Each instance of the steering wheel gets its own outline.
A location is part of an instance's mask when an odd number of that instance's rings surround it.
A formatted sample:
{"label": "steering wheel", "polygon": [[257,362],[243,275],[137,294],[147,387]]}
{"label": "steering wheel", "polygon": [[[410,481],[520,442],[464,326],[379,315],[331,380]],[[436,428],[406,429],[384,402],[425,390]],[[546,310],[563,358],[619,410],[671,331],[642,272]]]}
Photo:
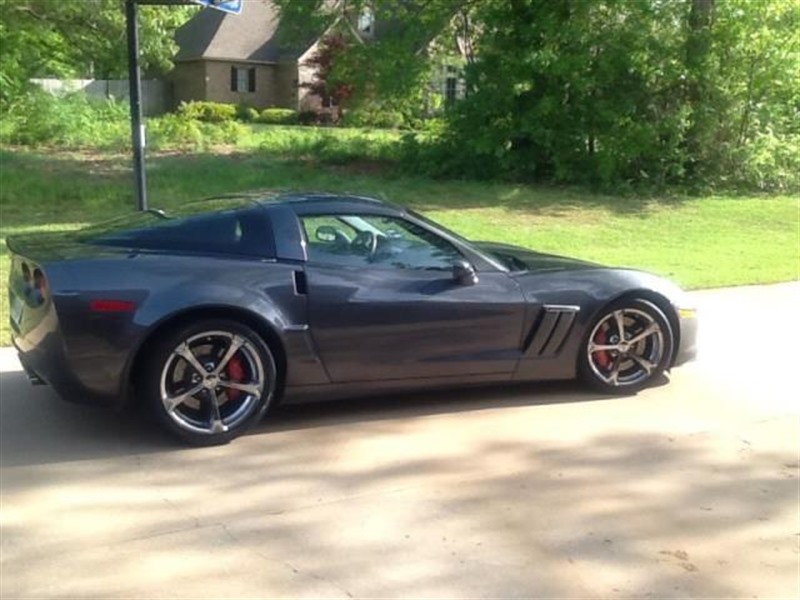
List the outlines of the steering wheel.
{"label": "steering wheel", "polygon": [[354,252],[371,257],[374,255],[377,249],[377,244],[378,240],[376,235],[370,231],[360,231],[353,240],[350,245]]}

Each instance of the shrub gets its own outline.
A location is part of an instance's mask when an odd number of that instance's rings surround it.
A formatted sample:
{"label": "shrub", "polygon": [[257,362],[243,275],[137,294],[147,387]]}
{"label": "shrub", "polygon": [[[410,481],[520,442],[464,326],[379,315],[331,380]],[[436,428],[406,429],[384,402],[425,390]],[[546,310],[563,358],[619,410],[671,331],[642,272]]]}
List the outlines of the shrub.
{"label": "shrub", "polygon": [[360,161],[393,162],[397,160],[399,147],[399,136],[392,132],[316,127],[301,128],[297,127],[277,127],[263,128],[257,135],[258,146],[264,155],[300,160],[312,160],[330,164],[342,164]]}
{"label": "shrub", "polygon": [[298,115],[297,111],[291,109],[277,108],[267,108],[262,111],[258,117],[258,122],[267,124],[282,125],[289,125],[298,123]]}
{"label": "shrub", "polygon": [[800,134],[785,133],[784,135],[777,135],[769,129],[756,134],[752,140],[732,154],[731,165],[727,171],[730,175],[727,180],[723,179],[722,183],[727,186],[732,183],[738,187],[754,187],[762,191],[781,192],[800,190]]}
{"label": "shrub", "polygon": [[233,121],[237,116],[237,105],[205,101],[191,101],[190,103],[182,102],[179,107],[177,113],[182,116],[200,121],[215,123],[229,121]]}
{"label": "shrub", "polygon": [[160,150],[171,147],[190,148],[199,148],[203,146],[203,138],[202,123],[194,119],[178,114],[167,114],[158,118],[150,120],[147,128],[148,142],[151,149]]}
{"label": "shrub", "polygon": [[398,129],[406,126],[406,120],[403,114],[399,111],[376,108],[362,108],[346,112],[341,123],[345,126],[354,127],[383,128]]}
{"label": "shrub", "polygon": [[176,148],[196,150],[204,150],[211,146],[218,145],[233,145],[249,132],[247,127],[235,121],[226,121],[218,123],[211,123],[199,121],[179,114],[168,114],[161,117],[149,120],[148,127],[149,146],[154,150],[161,150],[171,148]]}
{"label": "shrub", "polygon": [[239,121],[246,122],[256,122],[260,116],[258,110],[254,108],[243,104],[237,105],[236,113],[236,117]]}
{"label": "shrub", "polygon": [[203,130],[204,140],[205,144],[221,144],[232,145],[237,143],[238,141],[249,133],[249,128],[235,121],[218,124],[204,124]]}
{"label": "shrub", "polygon": [[0,140],[5,143],[28,145],[45,144],[70,147],[88,147],[119,150],[129,146],[130,129],[127,106],[114,101],[93,99],[80,92],[58,96],[54,96],[39,89],[33,89],[15,101],[4,114]]}

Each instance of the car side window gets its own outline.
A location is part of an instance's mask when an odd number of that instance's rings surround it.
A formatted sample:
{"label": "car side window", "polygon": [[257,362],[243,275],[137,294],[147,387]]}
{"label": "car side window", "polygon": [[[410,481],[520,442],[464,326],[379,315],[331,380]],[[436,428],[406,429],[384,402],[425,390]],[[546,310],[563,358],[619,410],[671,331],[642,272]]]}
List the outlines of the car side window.
{"label": "car side window", "polygon": [[402,218],[378,215],[313,215],[301,217],[307,241],[308,260],[313,263],[346,266],[368,266],[378,268],[443,270],[449,270],[462,256],[452,244],[424,228]]}
{"label": "car side window", "polygon": [[150,250],[260,257],[275,257],[274,240],[270,223],[263,210],[244,210],[173,217],[161,217],[154,221],[147,221],[144,226],[128,226],[124,223],[109,226],[107,232],[98,226],[95,231],[84,234],[84,240],[94,244]]}

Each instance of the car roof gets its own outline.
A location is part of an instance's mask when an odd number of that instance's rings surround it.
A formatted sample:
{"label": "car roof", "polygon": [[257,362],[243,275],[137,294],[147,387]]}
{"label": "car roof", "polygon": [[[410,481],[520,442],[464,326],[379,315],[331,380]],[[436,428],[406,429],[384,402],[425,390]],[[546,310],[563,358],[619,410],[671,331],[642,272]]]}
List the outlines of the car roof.
{"label": "car roof", "polygon": [[345,194],[339,194],[315,192],[304,192],[300,193],[294,193],[282,194],[262,200],[263,203],[277,203],[308,204],[326,202],[346,201],[352,203],[359,203],[369,205],[385,206],[389,203],[374,198]]}
{"label": "car roof", "polygon": [[346,194],[338,194],[319,192],[299,192],[287,193],[265,192],[250,192],[241,194],[233,194],[222,197],[227,199],[250,200],[269,210],[278,206],[290,207],[293,212],[306,215],[318,213],[343,214],[350,212],[401,215],[406,213],[406,209],[401,206],[375,198]]}
{"label": "car roof", "polygon": [[297,208],[299,212],[307,213],[306,207],[316,210],[338,207],[342,204],[347,204],[354,208],[359,206],[362,210],[377,209],[379,213],[387,210],[400,213],[406,212],[405,208],[390,202],[370,197],[348,194],[338,194],[322,192],[296,192],[286,193],[269,190],[241,192],[214,196],[194,204],[200,205],[214,201],[220,203],[226,201],[244,203],[252,203],[268,207],[279,205],[291,205],[293,209]]}

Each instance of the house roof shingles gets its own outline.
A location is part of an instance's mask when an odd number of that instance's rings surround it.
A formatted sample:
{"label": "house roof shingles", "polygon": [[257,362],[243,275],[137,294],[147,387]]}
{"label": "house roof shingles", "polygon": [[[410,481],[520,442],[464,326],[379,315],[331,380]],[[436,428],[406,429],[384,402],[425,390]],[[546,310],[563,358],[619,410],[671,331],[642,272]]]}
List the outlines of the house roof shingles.
{"label": "house roof shingles", "polygon": [[295,58],[301,55],[304,49],[281,46],[278,39],[279,12],[270,0],[245,0],[243,10],[239,16],[212,9],[203,9],[176,31],[175,37],[179,50],[174,59],[177,62],[196,60],[223,60],[274,63],[282,59]]}

